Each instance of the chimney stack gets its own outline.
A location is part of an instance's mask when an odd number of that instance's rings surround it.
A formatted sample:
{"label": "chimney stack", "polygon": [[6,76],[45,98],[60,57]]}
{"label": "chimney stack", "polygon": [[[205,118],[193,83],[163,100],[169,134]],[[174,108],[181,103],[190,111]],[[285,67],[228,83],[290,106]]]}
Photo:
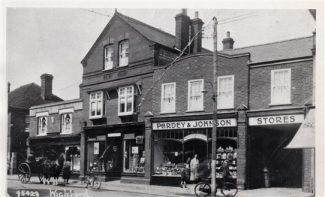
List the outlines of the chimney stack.
{"label": "chimney stack", "polygon": [[233,48],[234,40],[230,37],[230,33],[231,32],[227,31],[227,37],[223,39],[222,44],[223,42],[223,50],[232,50]]}
{"label": "chimney stack", "polygon": [[52,94],[52,84],[53,76],[50,74],[42,74],[41,77],[41,97],[45,100],[47,100],[51,98]]}
{"label": "chimney stack", "polygon": [[[176,33],[176,45],[175,47],[180,50],[183,50],[186,45],[188,44],[189,40],[189,30],[191,23],[189,16],[187,16],[187,9],[182,9],[181,13],[180,13],[175,16],[176,26],[175,35]],[[184,52],[188,52],[188,48],[187,50]]]}
{"label": "chimney stack", "polygon": [[[196,10],[195,14],[195,18],[191,20],[191,37],[193,37],[197,34],[198,34],[194,40],[193,41],[190,48],[191,48],[190,53],[197,54],[195,53],[200,53],[202,50],[202,27],[204,23],[203,22],[199,17],[199,14]],[[201,33],[198,33],[199,32]]]}

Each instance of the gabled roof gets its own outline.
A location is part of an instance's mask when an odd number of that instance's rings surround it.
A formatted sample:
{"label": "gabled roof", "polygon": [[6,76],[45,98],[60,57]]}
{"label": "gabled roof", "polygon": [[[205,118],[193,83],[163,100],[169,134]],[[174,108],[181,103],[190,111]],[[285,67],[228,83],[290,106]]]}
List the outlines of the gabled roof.
{"label": "gabled roof", "polygon": [[[116,16],[125,22],[139,33],[148,40],[155,43],[165,46],[169,48],[174,49],[176,36],[175,38],[175,36],[171,34],[154,27],[135,19],[128,16],[122,14],[116,11],[115,11],[114,15],[110,21],[106,26],[91,48],[83,59],[82,62],[90,55],[93,49],[97,44],[100,40],[103,35],[104,37],[104,34],[103,34],[110,25]],[[202,52],[212,52],[204,48],[202,48]]]}
{"label": "gabled roof", "polygon": [[247,53],[247,52],[251,54],[251,64],[258,63],[274,61],[281,60],[298,58],[303,57],[312,56],[313,41],[313,37],[305,37],[288,40],[264,44],[259,45],[251,46],[229,50],[220,51],[220,53],[224,53],[227,54],[232,55],[240,53]]}
{"label": "gabled roof", "polygon": [[9,91],[8,102],[9,107],[25,109],[29,109],[32,106],[37,105],[54,102],[61,101],[63,100],[57,96],[52,94],[51,98],[46,100],[44,100],[41,96],[41,87],[38,85],[34,83],[30,83],[22,86],[10,92]]}

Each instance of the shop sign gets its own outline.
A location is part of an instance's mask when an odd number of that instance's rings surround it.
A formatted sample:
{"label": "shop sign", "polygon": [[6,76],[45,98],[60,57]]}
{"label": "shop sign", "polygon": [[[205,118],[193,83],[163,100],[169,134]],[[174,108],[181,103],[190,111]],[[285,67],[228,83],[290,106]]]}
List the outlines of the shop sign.
{"label": "shop sign", "polygon": [[302,114],[298,114],[294,115],[288,115],[270,116],[254,117],[250,117],[249,120],[249,125],[252,126],[269,125],[288,124],[302,123],[304,119],[304,115]]}
{"label": "shop sign", "polygon": [[132,154],[138,154],[139,152],[138,146],[133,146],[132,149]]}
{"label": "shop sign", "polygon": [[105,141],[106,140],[106,136],[104,135],[102,136],[97,136],[97,141]]}
{"label": "shop sign", "polygon": [[121,133],[110,133],[106,135],[109,137],[120,137],[121,135]]}
{"label": "shop sign", "polygon": [[94,153],[95,155],[99,154],[99,144],[100,143],[96,142],[94,144]]}
{"label": "shop sign", "polygon": [[207,141],[207,136],[203,134],[191,134],[184,137],[184,142],[185,142],[192,139],[200,139],[204,141]]}
{"label": "shop sign", "polygon": [[[153,130],[161,130],[180,129],[184,129],[203,128],[212,128],[213,126],[213,120],[196,120],[192,121],[183,121],[167,122],[163,122],[153,123],[152,126]],[[233,119],[218,119],[217,122],[217,127],[233,127],[237,126],[237,123],[235,118],[231,118]]]}

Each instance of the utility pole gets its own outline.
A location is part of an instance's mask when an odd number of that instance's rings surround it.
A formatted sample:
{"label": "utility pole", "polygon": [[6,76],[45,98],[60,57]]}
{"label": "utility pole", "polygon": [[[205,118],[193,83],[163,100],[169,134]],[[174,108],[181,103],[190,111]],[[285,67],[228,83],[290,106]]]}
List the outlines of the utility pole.
{"label": "utility pole", "polygon": [[213,18],[214,23],[213,28],[214,29],[213,36],[213,99],[213,118],[212,139],[212,148],[211,167],[211,195],[214,197],[216,196],[216,156],[217,136],[217,26],[218,22],[216,17]]}

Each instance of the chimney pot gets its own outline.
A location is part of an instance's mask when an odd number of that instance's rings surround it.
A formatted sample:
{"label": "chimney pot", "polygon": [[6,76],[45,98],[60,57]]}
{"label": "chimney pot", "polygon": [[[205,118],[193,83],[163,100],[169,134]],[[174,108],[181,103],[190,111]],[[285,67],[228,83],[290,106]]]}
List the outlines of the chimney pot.
{"label": "chimney pot", "polygon": [[230,38],[230,33],[231,32],[227,31],[227,38]]}
{"label": "chimney pot", "polygon": [[199,12],[197,10],[195,13],[195,17],[196,19],[199,18]]}
{"label": "chimney pot", "polygon": [[187,9],[184,8],[181,10],[182,14],[187,15]]}

